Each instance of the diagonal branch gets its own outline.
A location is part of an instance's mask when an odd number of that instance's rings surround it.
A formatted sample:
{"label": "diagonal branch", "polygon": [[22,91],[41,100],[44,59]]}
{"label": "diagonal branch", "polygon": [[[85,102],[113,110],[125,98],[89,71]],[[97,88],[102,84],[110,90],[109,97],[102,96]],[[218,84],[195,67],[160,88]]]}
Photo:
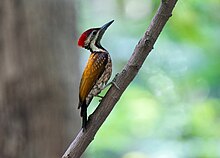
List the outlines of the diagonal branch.
{"label": "diagonal branch", "polygon": [[171,16],[177,0],[162,0],[162,1],[158,10],[151,22],[143,37],[136,46],[134,51],[131,57],[128,62],[123,69],[121,73],[118,74],[116,81],[116,83],[120,89],[120,90],[113,86],[109,89],[105,96],[102,100],[100,104],[97,108],[89,118],[89,121],[87,129],[85,132],[80,131],[77,136],[70,145],[69,147],[62,157],[63,158],[79,158],[94,138],[95,135],[103,123],[110,113],[117,102],[120,98],[122,94],[137,74],[143,63],[152,49],[160,33],[168,20]]}

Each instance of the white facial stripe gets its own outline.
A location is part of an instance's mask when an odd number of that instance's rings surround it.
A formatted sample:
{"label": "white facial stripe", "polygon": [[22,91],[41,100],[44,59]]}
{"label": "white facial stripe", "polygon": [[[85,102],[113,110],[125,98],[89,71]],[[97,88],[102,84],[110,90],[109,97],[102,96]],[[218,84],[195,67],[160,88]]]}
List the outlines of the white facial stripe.
{"label": "white facial stripe", "polygon": [[85,41],[84,44],[85,45],[87,46],[89,43],[92,37],[92,33],[90,33],[90,34]]}
{"label": "white facial stripe", "polygon": [[[104,52],[104,50],[100,48],[98,48],[95,44],[95,43],[98,37],[99,33],[98,31],[95,36],[90,43],[90,47],[93,51],[97,51],[101,52],[99,51]],[[92,33],[91,32],[91,34],[92,34]]]}

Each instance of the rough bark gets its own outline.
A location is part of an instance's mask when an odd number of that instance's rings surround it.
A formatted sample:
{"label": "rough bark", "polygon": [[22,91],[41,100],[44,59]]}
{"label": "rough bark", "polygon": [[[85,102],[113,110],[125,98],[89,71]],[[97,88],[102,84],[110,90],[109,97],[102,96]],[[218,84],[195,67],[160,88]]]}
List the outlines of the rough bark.
{"label": "rough bark", "polygon": [[79,158],[93,139],[95,135],[103,123],[110,113],[122,94],[137,74],[143,63],[152,49],[160,33],[168,20],[171,16],[177,0],[162,0],[159,8],[156,14],[152,20],[149,26],[144,35],[136,46],[134,51],[131,57],[128,62],[123,69],[121,73],[118,74],[116,81],[116,83],[120,89],[120,90],[113,86],[109,89],[105,96],[102,100],[100,104],[91,116],[89,117],[90,119],[87,130],[88,131],[84,132],[80,131],[77,136],[70,145],[64,154],[62,158]]}
{"label": "rough bark", "polygon": [[[65,143],[80,125],[77,123],[78,113],[73,114],[73,104],[76,105],[78,100],[78,96],[72,92],[78,91],[78,87],[73,84],[78,85],[78,58],[77,48],[74,48],[72,42],[76,37],[76,23],[73,2],[69,0],[64,1],[56,0],[39,0],[35,1],[23,0],[1,0],[0,5],[0,100],[0,158],[22,158],[26,157],[33,158],[37,158],[60,157],[65,147]],[[67,120],[73,120],[71,123]],[[73,115],[74,119],[70,119]]]}

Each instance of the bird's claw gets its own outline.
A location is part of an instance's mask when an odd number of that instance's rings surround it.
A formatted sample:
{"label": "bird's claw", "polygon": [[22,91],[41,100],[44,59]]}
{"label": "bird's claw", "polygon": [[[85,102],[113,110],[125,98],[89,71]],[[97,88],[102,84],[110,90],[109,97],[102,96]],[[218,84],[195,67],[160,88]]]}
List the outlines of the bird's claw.
{"label": "bird's claw", "polygon": [[119,74],[118,72],[110,83],[114,85],[118,90],[120,90],[119,86],[116,84],[116,80],[117,80]]}
{"label": "bird's claw", "polygon": [[112,84],[119,90],[121,89],[119,87],[116,83],[117,78],[119,74],[118,72],[113,79],[112,81],[105,85],[103,89],[104,89],[110,85]]}
{"label": "bird's claw", "polygon": [[118,85],[117,85],[115,81],[112,81],[111,84],[113,84],[119,91],[120,89]]}

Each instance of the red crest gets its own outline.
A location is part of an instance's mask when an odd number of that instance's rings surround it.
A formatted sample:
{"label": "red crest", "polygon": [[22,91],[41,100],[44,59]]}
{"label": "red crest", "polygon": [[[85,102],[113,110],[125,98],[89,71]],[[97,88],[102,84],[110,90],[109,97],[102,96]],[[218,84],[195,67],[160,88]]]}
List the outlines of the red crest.
{"label": "red crest", "polygon": [[79,39],[78,42],[78,46],[79,46],[83,47],[84,45],[84,43],[87,38],[92,31],[94,29],[90,29],[88,30],[83,33],[82,34]]}

